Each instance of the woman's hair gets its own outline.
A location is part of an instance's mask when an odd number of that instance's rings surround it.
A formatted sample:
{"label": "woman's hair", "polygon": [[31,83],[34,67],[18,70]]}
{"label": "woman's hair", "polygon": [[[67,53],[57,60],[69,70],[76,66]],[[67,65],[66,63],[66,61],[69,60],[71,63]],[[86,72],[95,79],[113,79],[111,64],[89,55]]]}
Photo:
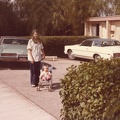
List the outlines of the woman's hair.
{"label": "woman's hair", "polygon": [[[32,32],[31,37],[32,35],[32,39],[36,44],[37,42],[41,43],[40,36],[40,35],[37,29],[34,29]],[[33,34],[36,33],[37,33],[37,38],[38,39],[34,38]]]}

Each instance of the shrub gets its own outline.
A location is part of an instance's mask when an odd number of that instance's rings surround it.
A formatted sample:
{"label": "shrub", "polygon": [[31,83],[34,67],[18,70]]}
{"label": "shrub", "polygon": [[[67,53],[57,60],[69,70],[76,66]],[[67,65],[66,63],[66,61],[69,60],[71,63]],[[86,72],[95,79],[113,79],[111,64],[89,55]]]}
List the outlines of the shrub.
{"label": "shrub", "polygon": [[62,99],[63,109],[61,109],[61,116],[62,120],[119,120],[120,118],[120,60],[118,59],[113,59],[109,60],[99,60],[97,63],[91,62],[84,63],[79,65],[80,66],[75,66],[73,65],[68,68],[67,69],[67,73],[61,81],[61,86],[60,95]]}
{"label": "shrub", "polygon": [[64,46],[67,45],[80,44],[84,39],[94,37],[92,36],[42,36],[41,39],[43,42],[44,46],[45,50],[44,48],[46,55],[55,55],[59,57],[65,57],[66,55],[64,53]]}
{"label": "shrub", "polygon": [[[88,38],[94,38],[98,36],[40,36],[42,42],[43,42],[45,53],[47,56],[51,55],[52,57],[52,55],[60,57],[65,57],[68,56],[64,54],[64,46],[67,45],[79,44],[84,40]],[[29,39],[32,37],[29,36],[23,36]]]}

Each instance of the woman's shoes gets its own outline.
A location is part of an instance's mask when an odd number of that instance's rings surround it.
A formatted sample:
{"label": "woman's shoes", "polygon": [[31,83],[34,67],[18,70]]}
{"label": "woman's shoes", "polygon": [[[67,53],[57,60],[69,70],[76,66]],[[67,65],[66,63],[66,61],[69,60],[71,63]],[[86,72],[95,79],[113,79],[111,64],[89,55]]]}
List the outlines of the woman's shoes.
{"label": "woman's shoes", "polygon": [[33,87],[35,87],[35,85],[30,85]]}

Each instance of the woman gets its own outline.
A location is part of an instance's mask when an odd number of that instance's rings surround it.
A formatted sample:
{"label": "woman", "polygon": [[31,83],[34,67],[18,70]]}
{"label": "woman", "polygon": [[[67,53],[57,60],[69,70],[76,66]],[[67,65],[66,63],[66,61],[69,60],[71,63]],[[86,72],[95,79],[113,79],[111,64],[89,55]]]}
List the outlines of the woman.
{"label": "woman", "polygon": [[42,57],[45,58],[44,48],[42,43],[39,37],[39,32],[38,34],[37,30],[33,30],[31,39],[28,41],[27,49],[28,51],[28,61],[30,61],[30,78],[31,86],[36,87],[34,86],[38,86],[40,73],[41,59]]}

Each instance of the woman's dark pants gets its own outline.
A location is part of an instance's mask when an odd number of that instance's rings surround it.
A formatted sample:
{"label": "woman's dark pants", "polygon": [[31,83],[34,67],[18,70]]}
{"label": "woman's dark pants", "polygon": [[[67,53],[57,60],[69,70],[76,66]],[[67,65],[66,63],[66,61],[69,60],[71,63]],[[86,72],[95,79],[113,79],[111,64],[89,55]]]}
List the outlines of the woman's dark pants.
{"label": "woman's dark pants", "polygon": [[36,62],[32,63],[30,61],[30,79],[31,85],[33,85],[38,86],[40,73],[41,61]]}

